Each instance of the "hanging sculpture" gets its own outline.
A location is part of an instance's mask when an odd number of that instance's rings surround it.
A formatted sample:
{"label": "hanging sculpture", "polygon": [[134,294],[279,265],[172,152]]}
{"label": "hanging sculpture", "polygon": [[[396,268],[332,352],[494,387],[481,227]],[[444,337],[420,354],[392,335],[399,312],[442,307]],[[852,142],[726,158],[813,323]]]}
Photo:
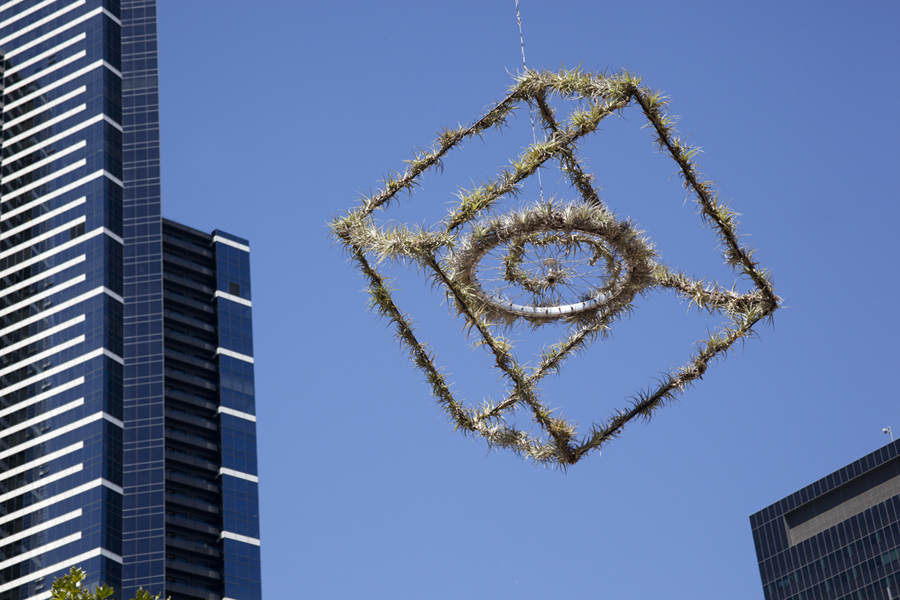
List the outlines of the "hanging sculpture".
{"label": "hanging sculpture", "polygon": [[[555,73],[528,71],[518,77],[508,96],[468,127],[444,131],[429,152],[418,152],[402,175],[387,178],[381,191],[364,199],[362,205],[332,223],[332,230],[367,278],[373,307],[396,326],[398,338],[431,385],[433,396],[458,429],[483,437],[493,447],[505,447],[539,462],[567,467],[618,436],[624,425],[637,418],[650,419],[654,412],[703,375],[711,358],[722,356],[737,341],[748,336],[756,322],[770,318],[780,304],[768,275],[752,258],[753,251],[739,244],[733,212],[719,200],[713,184],[703,179],[691,157],[697,152],[677,136],[661,95],[641,86],[640,79],[626,72],[611,76],[574,70]],[[637,104],[654,132],[659,149],[673,158],[686,187],[696,199],[702,219],[717,234],[727,264],[755,288],[746,294],[691,278],[660,263],[648,241],[627,221],[618,221],[597,195],[592,176],[582,170],[575,143],[596,130],[604,118]],[[612,322],[630,310],[634,297],[658,288],[671,289],[699,308],[723,315],[729,323],[702,341],[685,366],[667,374],[656,388],[640,395],[580,436],[572,423],[553,414],[537,393],[536,384],[549,374],[558,372],[566,359],[606,334]],[[547,136],[530,147],[495,179],[461,195],[458,203],[442,223],[429,229],[398,226],[378,228],[372,216],[373,210],[386,209],[402,190],[412,194],[422,173],[441,167],[441,158],[463,141],[499,125],[523,102],[536,111]],[[409,319],[394,303],[388,281],[376,268],[385,259],[413,264],[424,271],[444,292],[466,327],[490,353],[509,386],[506,398],[473,407],[457,402],[429,347],[417,338]],[[497,216],[492,211],[500,198],[516,196],[523,181],[553,159],[581,198],[569,205],[552,201]],[[536,366],[526,367],[517,360],[503,331],[519,323],[533,327],[559,322],[569,329],[565,338],[545,351]],[[530,409],[538,435],[507,424],[505,417]],[[550,99],[579,100],[578,106],[564,121],[557,118]]]}

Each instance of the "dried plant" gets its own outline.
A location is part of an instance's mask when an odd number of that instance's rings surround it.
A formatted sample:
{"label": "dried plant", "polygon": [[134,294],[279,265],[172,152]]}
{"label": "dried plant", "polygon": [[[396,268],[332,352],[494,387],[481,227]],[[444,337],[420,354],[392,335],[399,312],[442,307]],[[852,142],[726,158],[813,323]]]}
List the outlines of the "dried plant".
{"label": "dried plant", "polygon": [[[527,71],[517,77],[508,95],[473,124],[442,132],[430,150],[417,152],[403,173],[389,176],[380,191],[363,199],[362,205],[332,222],[332,230],[367,278],[372,308],[395,324],[397,337],[432,387],[432,394],[458,430],[485,438],[491,446],[507,448],[534,461],[566,468],[619,435],[625,425],[636,419],[647,419],[700,378],[713,358],[723,357],[735,342],[751,335],[754,324],[770,318],[779,305],[769,274],[753,260],[753,250],[738,242],[735,215],[720,199],[714,185],[702,177],[693,158],[697,151],[678,136],[662,95],[641,85],[641,79],[625,71],[615,75],[587,73],[578,69],[555,72]],[[726,264],[754,287],[746,295],[675,272],[658,261],[648,240],[631,223],[618,221],[600,199],[591,175],[584,172],[575,151],[580,139],[596,130],[604,118],[636,105],[641,110],[660,150],[674,159],[685,187],[696,200],[702,219],[718,236]],[[685,366],[667,373],[655,388],[638,393],[626,407],[579,435],[574,424],[555,414],[539,397],[536,384],[550,373],[558,373],[565,361],[608,333],[611,323],[631,310],[633,299],[654,289],[670,289],[702,310],[723,315],[727,324],[700,342]],[[432,228],[376,225],[373,211],[388,208],[401,191],[412,193],[422,173],[442,168],[442,158],[463,141],[505,124],[507,118],[522,102],[536,109],[547,137],[529,147],[493,180],[460,194],[458,203],[443,222]],[[502,401],[485,401],[480,407],[465,406],[455,398],[429,347],[417,338],[408,316],[395,305],[388,280],[377,269],[385,261],[400,261],[421,268],[446,294],[467,331],[488,351],[507,384],[507,395]],[[494,217],[492,210],[501,198],[515,198],[524,180],[553,160],[581,197],[578,202],[566,204],[554,200]],[[544,351],[535,367],[520,365],[503,330],[520,323],[534,328],[561,321],[566,327],[566,337]],[[530,411],[538,435],[508,425],[505,418],[522,410]],[[561,122],[548,100],[577,100],[577,108]]]}

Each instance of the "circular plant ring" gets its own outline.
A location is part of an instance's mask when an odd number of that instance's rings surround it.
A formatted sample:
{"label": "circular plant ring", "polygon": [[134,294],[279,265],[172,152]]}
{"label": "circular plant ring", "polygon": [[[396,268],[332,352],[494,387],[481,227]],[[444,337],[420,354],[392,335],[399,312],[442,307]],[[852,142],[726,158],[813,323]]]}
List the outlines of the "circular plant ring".
{"label": "circular plant ring", "polygon": [[536,322],[597,314],[610,317],[628,304],[636,294],[650,284],[652,251],[628,224],[618,222],[606,213],[580,207],[560,210],[539,209],[513,214],[476,228],[451,258],[454,279],[469,286],[477,303],[483,306],[491,319],[509,321],[520,317]]}

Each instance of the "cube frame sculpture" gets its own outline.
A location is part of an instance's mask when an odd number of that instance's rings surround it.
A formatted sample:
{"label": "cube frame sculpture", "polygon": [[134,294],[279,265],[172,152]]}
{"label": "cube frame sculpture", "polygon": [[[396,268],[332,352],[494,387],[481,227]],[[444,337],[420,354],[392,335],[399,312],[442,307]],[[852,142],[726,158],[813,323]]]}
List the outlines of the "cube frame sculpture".
{"label": "cube frame sculpture", "polygon": [[[711,359],[722,356],[738,341],[749,336],[758,322],[769,319],[780,304],[768,273],[753,260],[753,250],[739,242],[734,212],[719,198],[715,186],[701,175],[693,159],[697,151],[678,136],[662,95],[643,86],[639,78],[627,72],[609,75],[577,70],[554,72],[529,70],[518,76],[508,95],[470,125],[442,132],[430,150],[417,152],[404,172],[387,177],[381,190],[363,199],[361,205],[331,222],[333,232],[367,279],[372,308],[395,325],[398,339],[432,387],[432,394],[457,429],[482,437],[493,447],[508,448],[537,462],[567,468],[618,436],[626,424],[637,419],[650,419],[656,411],[703,375]],[[659,149],[674,160],[683,183],[696,200],[702,220],[717,234],[725,262],[753,288],[746,293],[690,277],[659,262],[650,243],[629,221],[619,221],[598,195],[593,176],[585,172],[577,155],[577,142],[597,130],[604,118],[636,105],[647,120]],[[700,342],[684,366],[667,372],[655,388],[637,394],[629,403],[583,433],[541,400],[536,385],[549,374],[559,372],[565,360],[607,334],[612,322],[632,309],[634,297],[655,288],[672,290],[702,310],[722,315],[727,323]],[[443,221],[431,227],[394,225],[380,227],[373,217],[374,210],[387,210],[402,191],[413,195],[423,173],[441,168],[444,156],[466,140],[505,124],[512,111],[525,104],[538,115],[545,137],[530,146],[494,179],[460,194],[458,203]],[[443,291],[469,334],[488,351],[508,387],[506,398],[469,407],[456,399],[429,346],[418,339],[409,316],[395,304],[389,279],[378,269],[386,261],[415,265]],[[495,211],[499,199],[516,197],[524,180],[554,160],[580,197],[576,203],[563,203],[552,200],[498,215]],[[561,322],[568,328],[565,337],[545,350],[535,366],[520,364],[504,332],[515,326],[537,327]],[[523,409],[531,412],[532,426],[526,430],[507,423],[507,418]],[[576,100],[576,106],[566,119],[558,119],[553,103]],[[514,285],[523,290],[515,300],[504,291]],[[489,268],[499,277],[487,279]]]}

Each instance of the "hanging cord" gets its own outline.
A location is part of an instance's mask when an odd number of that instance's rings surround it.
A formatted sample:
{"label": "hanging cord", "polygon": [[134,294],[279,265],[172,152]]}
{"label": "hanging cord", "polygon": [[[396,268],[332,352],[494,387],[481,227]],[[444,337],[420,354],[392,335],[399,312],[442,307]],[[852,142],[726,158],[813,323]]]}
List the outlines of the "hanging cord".
{"label": "hanging cord", "polygon": [[[520,37],[520,43],[523,62],[523,68],[527,71],[527,67],[525,55],[524,40],[521,18],[519,7],[519,0],[515,0],[515,4]],[[537,145],[536,134],[536,129],[534,117],[534,108],[531,108],[529,112],[532,127],[534,144]],[[540,169],[537,169],[537,173],[539,185],[541,202],[543,203],[544,199]]]}

